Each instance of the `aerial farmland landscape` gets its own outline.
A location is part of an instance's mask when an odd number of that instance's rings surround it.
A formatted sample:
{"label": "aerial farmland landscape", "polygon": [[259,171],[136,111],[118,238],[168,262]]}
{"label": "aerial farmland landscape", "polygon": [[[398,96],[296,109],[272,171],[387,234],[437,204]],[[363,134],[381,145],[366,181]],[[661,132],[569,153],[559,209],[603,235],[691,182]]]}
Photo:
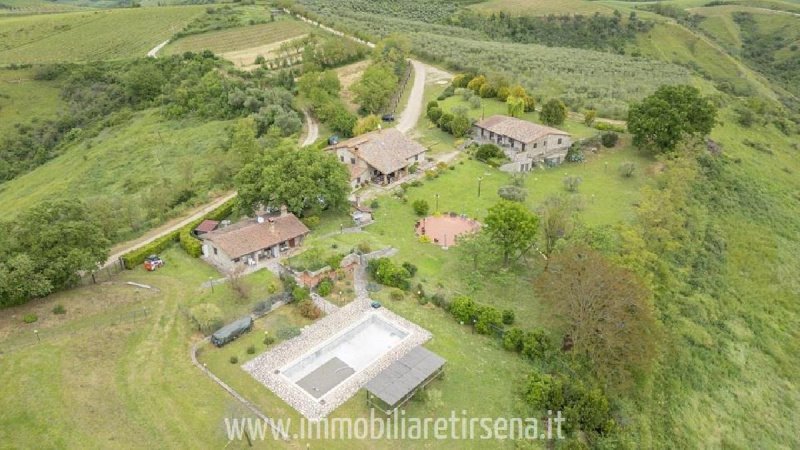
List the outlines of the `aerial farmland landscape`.
{"label": "aerial farmland landscape", "polygon": [[800,443],[800,0],[0,0],[0,449],[156,448],[421,449],[794,449]]}

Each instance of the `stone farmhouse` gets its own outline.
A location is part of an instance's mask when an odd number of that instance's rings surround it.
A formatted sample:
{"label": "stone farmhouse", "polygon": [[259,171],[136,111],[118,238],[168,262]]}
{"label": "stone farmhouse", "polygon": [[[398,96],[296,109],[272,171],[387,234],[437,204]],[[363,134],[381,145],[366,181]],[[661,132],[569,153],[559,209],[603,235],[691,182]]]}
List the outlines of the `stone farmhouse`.
{"label": "stone farmhouse", "polygon": [[474,126],[474,139],[479,142],[497,144],[511,161],[499,168],[508,172],[525,172],[529,171],[538,164],[545,164],[549,165],[560,164],[564,159],[572,143],[569,133],[553,128],[512,117],[500,115],[496,115],[477,122]]}
{"label": "stone farmhouse", "polygon": [[387,129],[370,132],[329,146],[327,150],[335,153],[340,162],[348,166],[350,173],[351,187],[355,189],[371,182],[382,185],[390,184],[408,175],[410,167],[415,164],[422,164],[425,160],[426,149],[418,143],[408,138],[401,132],[395,129]]}
{"label": "stone farmhouse", "polygon": [[247,219],[232,225],[206,233],[201,235],[203,256],[209,262],[219,268],[229,271],[241,265],[257,265],[260,261],[278,257],[291,249],[299,246],[310,231],[294,214],[287,212],[285,205],[278,214],[258,213],[255,218]]}

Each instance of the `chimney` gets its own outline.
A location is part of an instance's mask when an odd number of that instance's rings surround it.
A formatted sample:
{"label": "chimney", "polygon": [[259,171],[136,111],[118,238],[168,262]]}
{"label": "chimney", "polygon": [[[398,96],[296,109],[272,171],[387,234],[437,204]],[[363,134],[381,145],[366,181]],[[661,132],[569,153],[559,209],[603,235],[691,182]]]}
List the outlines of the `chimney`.
{"label": "chimney", "polygon": [[286,205],[282,205],[280,209],[280,217],[283,217],[287,215],[288,213],[288,209]]}
{"label": "chimney", "polygon": [[264,217],[261,215],[257,215],[257,221],[259,224],[264,222]]}
{"label": "chimney", "polygon": [[270,217],[268,220],[270,229],[270,232],[274,233],[275,231],[275,222],[274,218]]}

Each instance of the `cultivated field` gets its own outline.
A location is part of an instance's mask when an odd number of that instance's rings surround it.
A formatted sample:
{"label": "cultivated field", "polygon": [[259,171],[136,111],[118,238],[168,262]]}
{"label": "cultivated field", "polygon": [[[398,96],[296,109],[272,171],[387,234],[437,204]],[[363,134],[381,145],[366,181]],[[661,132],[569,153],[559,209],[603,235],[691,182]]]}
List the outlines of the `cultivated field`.
{"label": "cultivated field", "polygon": [[561,14],[578,14],[589,15],[598,12],[602,14],[609,14],[613,12],[613,9],[596,1],[582,0],[489,0],[477,3],[471,6],[472,9],[483,12],[490,13],[506,12],[515,15],[538,15]]}
{"label": "cultivated field", "polygon": [[0,64],[23,63],[75,62],[94,60],[127,58],[144,56],[151,48],[168,38],[181,29],[194,18],[204,13],[203,7],[195,6],[169,7],[102,10],[90,12],[0,18]]}
{"label": "cultivated field", "polygon": [[243,61],[247,60],[250,65],[258,55],[268,57],[269,53],[276,51],[281,42],[307,35],[311,28],[303,22],[289,19],[269,23],[223,30],[193,35],[179,39],[165,47],[163,51],[167,54],[178,54],[188,51],[195,51],[210,50],[218,54],[229,54],[224,56]]}

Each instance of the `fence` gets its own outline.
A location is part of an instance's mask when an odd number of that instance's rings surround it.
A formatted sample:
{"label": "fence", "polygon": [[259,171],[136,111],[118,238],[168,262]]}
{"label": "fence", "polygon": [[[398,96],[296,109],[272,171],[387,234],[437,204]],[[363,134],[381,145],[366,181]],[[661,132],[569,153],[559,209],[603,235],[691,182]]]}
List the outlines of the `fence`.
{"label": "fence", "polygon": [[398,84],[398,87],[391,100],[388,110],[395,114],[399,103],[402,98],[405,91],[407,87],[413,68],[412,63],[407,63],[407,67],[403,77]]}
{"label": "fence", "polygon": [[94,271],[82,274],[77,284],[79,286],[86,286],[92,284],[96,284],[112,280],[113,276],[125,270],[124,264],[120,258],[105,267]]}
{"label": "fence", "polygon": [[24,349],[34,345],[43,344],[58,338],[68,337],[94,331],[100,328],[112,327],[121,324],[132,324],[143,323],[151,316],[149,308],[140,308],[120,314],[99,318],[90,319],[85,325],[75,329],[67,329],[63,327],[59,327],[39,329],[33,329],[30,333],[20,334],[16,335],[5,340],[0,347],[0,354],[7,353]]}

